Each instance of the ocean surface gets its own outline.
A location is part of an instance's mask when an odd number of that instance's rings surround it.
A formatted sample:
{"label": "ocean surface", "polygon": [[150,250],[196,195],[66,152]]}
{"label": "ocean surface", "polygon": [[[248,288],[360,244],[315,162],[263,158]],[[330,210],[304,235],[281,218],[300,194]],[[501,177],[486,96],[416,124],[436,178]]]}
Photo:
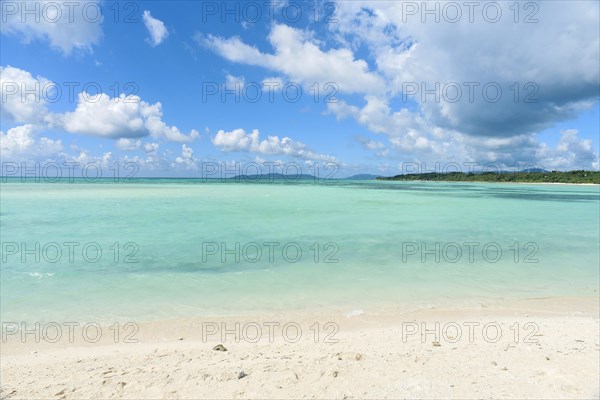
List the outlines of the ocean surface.
{"label": "ocean surface", "polygon": [[555,296],[597,296],[599,287],[600,189],[596,186],[413,182],[345,181],[323,182],[231,182],[191,180],[139,179],[134,182],[25,183],[10,181],[0,184],[0,219],[2,250],[0,301],[2,321],[82,321],[153,320],[175,317],[244,314],[292,310],[370,310],[385,305],[434,302],[447,304],[464,299],[525,298]]}

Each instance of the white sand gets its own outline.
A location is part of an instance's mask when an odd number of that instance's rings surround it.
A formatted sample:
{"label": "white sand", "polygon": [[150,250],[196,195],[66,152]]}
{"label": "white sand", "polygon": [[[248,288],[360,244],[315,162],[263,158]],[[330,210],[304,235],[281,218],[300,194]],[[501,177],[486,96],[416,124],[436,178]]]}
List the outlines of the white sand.
{"label": "white sand", "polygon": [[[263,316],[259,318],[188,319],[141,324],[137,344],[112,343],[111,331],[105,326],[103,339],[94,345],[81,340],[81,332],[76,332],[75,343],[69,343],[67,334],[57,343],[34,343],[32,334],[24,344],[19,339],[19,335],[12,335],[2,344],[1,377],[2,398],[12,399],[25,398],[129,398],[133,399],[186,398],[436,398],[476,399],[499,398],[589,399],[599,397],[599,298],[504,301],[458,308],[435,308],[410,311],[367,309],[349,318],[342,313]],[[235,341],[232,333],[223,340],[217,334],[203,339],[202,322],[234,328],[237,321],[248,339],[256,337],[255,323],[264,328],[259,342]],[[278,328],[273,328],[274,338],[270,340],[266,322],[296,322],[304,332],[298,343],[291,343],[296,329],[289,328],[287,340]],[[403,332],[420,326],[423,321],[432,330],[439,321],[442,336],[436,339],[431,332],[423,341],[420,333],[403,338]],[[326,344],[324,324],[330,320],[340,328],[334,336],[339,342]],[[485,323],[496,323],[502,328],[502,337],[492,344],[497,329],[489,325],[487,341],[482,335]],[[468,323],[480,323],[473,330],[473,338],[469,339]],[[317,341],[314,335],[314,322],[319,322],[320,334]],[[211,349],[220,342],[228,349],[224,352]],[[462,328],[462,337],[457,337],[454,322]],[[520,337],[514,338],[517,322]],[[239,379],[241,370],[248,375]]]}

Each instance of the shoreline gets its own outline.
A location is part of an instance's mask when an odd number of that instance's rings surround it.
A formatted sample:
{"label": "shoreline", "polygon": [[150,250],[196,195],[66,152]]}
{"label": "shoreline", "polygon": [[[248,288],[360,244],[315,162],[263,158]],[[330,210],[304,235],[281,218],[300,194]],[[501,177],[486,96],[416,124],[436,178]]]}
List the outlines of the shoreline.
{"label": "shoreline", "polygon": [[458,181],[426,180],[399,180],[377,179],[377,181],[400,182],[416,182],[423,183],[427,182],[438,183],[462,183],[485,184],[512,184],[535,185],[561,185],[584,186],[596,186],[600,187],[600,184],[594,183],[574,183],[552,182],[507,182],[485,181]]}
{"label": "shoreline", "polygon": [[[498,317],[534,315],[545,317],[572,315],[600,317],[600,296],[590,295],[586,296],[571,296],[516,298],[493,298],[477,297],[453,300],[452,306],[444,304],[448,299],[438,299],[434,301],[400,303],[385,303],[354,309],[335,307],[280,310],[260,310],[255,313],[196,315],[141,319],[129,318],[101,321],[93,318],[80,321],[32,321],[2,320],[2,335],[0,354],[18,354],[22,351],[56,349],[87,346],[94,347],[114,344],[113,337],[129,334],[140,342],[152,343],[179,339],[183,336],[193,340],[201,340],[200,332],[202,324],[220,323],[279,323],[280,327],[287,323],[295,323],[308,327],[314,323],[323,324],[333,322],[349,331],[374,326],[394,325],[409,320],[414,317],[428,318],[438,316],[459,318],[469,315],[485,316],[490,313]],[[88,336],[92,339],[99,328],[102,332],[100,340],[82,340],[84,326],[89,331]],[[53,340],[57,333],[61,335],[59,340]],[[74,339],[69,339],[69,333],[74,334]],[[123,338],[117,343],[128,343]],[[48,336],[50,340],[44,340],[44,334]],[[135,328],[125,325],[134,324]],[[33,334],[37,329],[38,337]]]}
{"label": "shoreline", "polygon": [[[2,398],[167,398],[517,398],[597,398],[600,391],[597,379],[599,312],[598,296],[489,301],[481,304],[436,306],[409,310],[401,307],[346,316],[308,312],[268,314],[257,316],[170,319],[139,324],[138,343],[126,343],[125,336],[133,330],[120,330],[119,341],[114,340],[115,329],[102,328],[107,335],[95,343],[86,342],[76,330],[73,342],[39,343],[10,339],[2,342]],[[224,345],[228,351],[212,350],[218,344]],[[282,329],[286,323],[289,327],[286,335]]]}

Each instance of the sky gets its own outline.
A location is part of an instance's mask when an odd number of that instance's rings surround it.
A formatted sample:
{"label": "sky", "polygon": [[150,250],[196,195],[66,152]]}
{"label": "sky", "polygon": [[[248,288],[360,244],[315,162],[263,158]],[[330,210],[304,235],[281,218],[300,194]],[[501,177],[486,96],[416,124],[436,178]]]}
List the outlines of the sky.
{"label": "sky", "polygon": [[136,176],[173,177],[213,177],[238,173],[298,172],[327,174],[332,171],[339,177],[362,173],[393,175],[409,172],[543,168],[548,170],[599,169],[600,115],[600,14],[598,1],[495,2],[333,1],[64,1],[1,1],[0,30],[1,105],[0,144],[3,176],[53,166],[84,168],[91,165],[107,174],[115,168],[124,174],[134,164]]}

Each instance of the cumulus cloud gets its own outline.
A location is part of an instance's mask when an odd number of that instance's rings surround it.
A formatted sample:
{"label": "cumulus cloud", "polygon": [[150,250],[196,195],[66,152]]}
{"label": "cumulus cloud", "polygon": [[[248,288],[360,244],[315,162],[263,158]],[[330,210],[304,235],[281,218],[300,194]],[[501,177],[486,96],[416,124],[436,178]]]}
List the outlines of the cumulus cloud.
{"label": "cumulus cloud", "polygon": [[384,81],[376,74],[371,72],[366,61],[355,58],[351,50],[344,48],[322,50],[317,41],[313,40],[306,32],[280,24],[274,24],[268,37],[270,43],[274,49],[274,53],[263,53],[256,48],[243,42],[239,37],[226,38],[210,35],[206,36],[196,35],[196,40],[203,45],[207,46],[225,58],[231,61],[261,67],[284,74],[293,81],[310,85],[316,82],[323,83],[333,82],[338,85],[340,91],[348,93],[375,93],[385,90]]}
{"label": "cumulus cloud", "polygon": [[150,11],[146,10],[143,13],[143,19],[145,26],[150,34],[150,38],[149,40],[152,45],[156,46],[160,44],[168,37],[169,33],[163,22],[155,18],[151,15]]}
{"label": "cumulus cloud", "polygon": [[384,143],[358,136],[357,139],[365,149],[377,152],[377,156],[386,157],[391,154],[389,150],[393,151],[396,158],[409,162],[424,162],[432,165],[439,162],[479,163],[483,165],[492,163],[502,168],[516,168],[520,165],[526,165],[549,169],[598,169],[598,153],[594,150],[591,139],[580,139],[577,130],[566,130],[561,133],[561,139],[554,148],[539,140],[538,135],[531,133],[504,137],[494,136],[479,136],[466,134],[456,130],[440,128],[421,116],[405,109],[393,113],[387,103],[374,100],[361,107],[351,106],[343,102],[331,105],[330,109],[334,108],[338,118],[354,118],[375,133],[382,133],[387,136],[391,147],[386,149]]}
{"label": "cumulus cloud", "polygon": [[402,135],[410,129],[415,129],[423,123],[419,114],[404,108],[397,111],[393,111],[386,100],[375,96],[365,96],[365,105],[362,107],[351,105],[342,100],[334,103],[327,103],[327,110],[339,119],[351,117],[357,120],[360,124],[365,125],[372,133],[383,133],[392,137]]}
{"label": "cumulus cloud", "polygon": [[98,95],[92,102],[83,94],[79,94],[78,104],[75,111],[63,114],[60,118],[60,125],[68,132],[111,138],[137,138],[150,135],[154,138],[163,138],[170,141],[181,142],[191,142],[200,135],[196,130],[192,130],[188,135],[181,133],[177,127],[166,125],[162,120],[162,103],[149,104],[137,96],[127,96],[122,94],[117,98],[113,98],[103,93]]}
{"label": "cumulus cloud", "polygon": [[152,142],[150,143],[143,143],[142,146],[143,150],[147,153],[156,153],[160,145],[159,144],[159,143]]}
{"label": "cumulus cloud", "polygon": [[185,144],[183,144],[180,156],[176,157],[175,162],[172,166],[181,166],[188,170],[198,170],[197,159],[193,155],[193,149]]}
{"label": "cumulus cloud", "polygon": [[90,154],[87,150],[81,149],[77,155],[65,155],[64,158],[65,161],[75,163],[78,165],[94,164],[98,164],[102,169],[108,169],[110,166],[112,158],[112,152],[106,152],[100,155],[94,155]]}
{"label": "cumulus cloud", "polygon": [[[572,118],[597,103],[600,71],[599,9],[598,2],[578,2],[569,8],[560,2],[538,3],[537,23],[525,24],[521,13],[519,22],[515,23],[511,4],[499,3],[504,16],[494,24],[484,18],[481,6],[475,11],[474,22],[466,11],[457,23],[438,21],[430,13],[424,23],[420,14],[406,16],[406,2],[339,1],[336,16],[340,23],[329,25],[328,43],[337,43],[337,47],[325,48],[313,32],[296,29],[280,24],[273,24],[268,39],[274,52],[265,52],[237,37],[196,36],[196,40],[232,62],[261,67],[301,82],[334,81],[339,84],[341,94],[357,93],[363,96],[362,104],[345,98],[327,105],[327,110],[339,119],[352,118],[374,133],[387,135],[391,146],[398,157],[502,162],[533,161],[552,164],[593,166],[596,155],[591,146],[578,139],[570,142],[565,135],[557,149],[549,149],[536,135],[557,122]],[[363,141],[362,146],[383,155],[390,154],[379,142]],[[246,147],[253,139],[239,133],[228,138],[237,146]],[[433,6],[441,10],[453,2],[442,1]],[[363,60],[354,56],[357,49],[368,55]],[[497,87],[501,90],[499,98],[494,96]],[[433,89],[437,94],[422,94]],[[233,145],[224,140],[224,148]],[[571,155],[564,154],[567,147]]]}
{"label": "cumulus cloud", "polygon": [[[425,24],[420,13],[406,16],[404,2],[338,2],[339,9],[336,16],[341,23],[330,25],[332,36],[353,48],[366,48],[375,64],[375,70],[388,84],[389,90],[376,95],[366,94],[361,105],[344,101],[327,104],[327,110],[339,119],[352,118],[374,133],[386,135],[397,157],[405,159],[493,162],[511,165],[517,162],[532,162],[552,168],[597,168],[598,155],[589,140],[583,140],[572,134],[563,134],[557,148],[549,148],[537,134],[558,122],[571,118],[597,104],[600,81],[598,15],[598,2],[579,2],[568,8],[561,2],[539,3],[538,24],[515,23],[508,3],[500,3],[504,13],[500,22],[491,23],[484,21],[480,8],[475,15],[475,22],[470,22],[466,12],[459,23],[436,22],[430,13]],[[498,101],[491,101],[482,91],[487,83],[501,88],[502,94]],[[463,92],[456,102],[449,92],[443,93],[444,87],[452,89],[452,83],[458,83]],[[472,100],[469,87],[463,83],[475,83]],[[433,7],[443,8],[450,2],[437,2]],[[423,92],[438,87],[437,96]],[[418,10],[424,5],[415,3]]]}
{"label": "cumulus cloud", "polygon": [[140,148],[142,144],[141,140],[136,140],[125,138],[119,138],[115,143],[115,145],[118,149],[123,150],[136,150]]}
{"label": "cumulus cloud", "polygon": [[292,140],[288,137],[269,136],[261,142],[257,128],[250,133],[246,133],[245,129],[236,129],[229,132],[219,130],[212,140],[213,144],[222,151],[227,152],[237,151],[244,152],[248,152],[265,155],[285,155],[291,157],[310,160],[335,161],[335,157],[317,153],[301,142]]}
{"label": "cumulus cloud", "polygon": [[[137,164],[136,171],[137,176],[168,176],[174,171],[183,172],[197,170],[197,162],[190,147],[184,144],[180,156],[173,155],[171,151],[158,152],[159,144],[154,142],[144,142],[140,140],[126,139],[120,139],[115,142],[116,149],[139,150],[146,152],[144,156],[132,156],[125,154],[117,157],[110,151],[101,152],[97,154],[91,150],[72,144],[65,149],[61,141],[52,139],[42,136],[42,128],[31,125],[22,125],[9,129],[6,133],[0,130],[0,157],[3,162],[22,162],[29,163],[27,168],[33,168],[35,163],[41,163],[50,162],[61,165],[68,165],[64,163],[74,163],[79,166],[94,163],[104,169],[114,168],[115,161],[123,167],[132,163]],[[133,171],[129,167],[122,170],[124,176]],[[63,176],[67,176],[68,170],[63,170]]]}
{"label": "cumulus cloud", "polygon": [[0,66],[0,95],[2,100],[0,104],[0,112],[3,120],[8,120],[19,123],[42,124],[46,122],[49,113],[46,107],[46,100],[42,94],[47,87],[49,92],[54,85],[51,81],[46,78],[41,76],[33,77],[30,72],[10,66],[4,67]]}
{"label": "cumulus cloud", "polygon": [[100,94],[95,101],[88,101],[84,94],[78,94],[78,103],[75,111],[66,113],[62,117],[61,124],[67,132],[114,138],[125,137],[141,137],[147,135],[142,110],[146,108],[146,104],[141,104],[138,98],[130,99],[134,101],[127,101],[124,95],[119,98],[113,100],[107,94]]}
{"label": "cumulus cloud", "polygon": [[6,35],[13,35],[19,37],[26,43],[36,40],[43,40],[48,41],[51,47],[60,51],[66,55],[70,55],[75,49],[87,52],[91,52],[94,45],[98,44],[102,35],[102,12],[100,8],[100,1],[91,0],[84,3],[70,2],[55,2],[51,0],[38,0],[25,2],[2,2],[2,16],[3,20],[0,26],[0,33]]}
{"label": "cumulus cloud", "polygon": [[129,151],[142,150],[147,153],[153,153],[159,148],[159,144],[154,142],[150,143],[151,142],[143,142],[139,139],[120,138],[115,142],[115,146],[119,149]]}
{"label": "cumulus cloud", "polygon": [[[389,84],[391,97],[410,94],[408,85],[417,84],[417,94],[408,96],[416,105],[422,116],[435,126],[477,136],[516,136],[540,131],[561,120],[571,118],[597,101],[597,88],[599,84],[599,63],[598,2],[574,2],[571,7],[566,7],[564,2],[550,2],[538,3],[537,24],[515,23],[510,4],[500,3],[504,17],[495,23],[487,22],[482,15],[482,8],[476,9],[474,22],[469,21],[469,14],[464,12],[461,19],[454,24],[442,19],[438,23],[431,14],[423,24],[420,10],[414,15],[407,15],[405,2],[387,2],[360,1],[356,2],[338,2],[339,10],[336,16],[341,23],[329,25],[335,34],[349,43],[368,47],[379,72]],[[456,102],[453,93],[443,93],[444,85],[457,82],[462,95]],[[495,88],[484,94],[485,84],[498,85],[502,91],[499,101],[493,101]],[[431,95],[423,98],[424,89],[434,90],[438,84],[441,95],[438,99]],[[476,83],[472,102],[468,82]],[[434,6],[441,10],[450,2],[437,2]],[[391,98],[382,94],[381,98],[387,102]],[[417,4],[417,10],[425,6]]]}
{"label": "cumulus cloud", "polygon": [[[142,100],[139,96],[121,94],[120,96],[113,98],[103,93],[92,96],[86,93],[79,93],[76,107],[74,111],[62,113],[50,113],[44,93],[48,96],[54,84],[45,77],[34,77],[27,71],[8,66],[0,69],[2,103],[0,108],[2,117],[15,122],[36,125],[47,128],[63,129],[67,132],[116,139],[122,138],[133,139],[149,136],[175,142],[191,142],[200,136],[198,131],[192,130],[187,134],[182,133],[176,126],[169,126],[163,120],[162,104],[158,102],[151,104]],[[27,90],[28,94],[22,92]]]}
{"label": "cumulus cloud", "polygon": [[61,140],[53,140],[46,137],[37,138],[38,129],[31,124],[27,124],[9,129],[6,133],[0,131],[0,155],[3,160],[17,161],[18,160],[29,160],[39,158],[52,157],[62,152],[63,148]]}
{"label": "cumulus cloud", "polygon": [[538,158],[545,160],[545,166],[550,169],[589,169],[590,165],[596,170],[600,169],[599,155],[595,152],[589,139],[580,139],[577,130],[563,130],[559,141],[554,149],[549,148],[546,144],[542,144],[538,150]]}

